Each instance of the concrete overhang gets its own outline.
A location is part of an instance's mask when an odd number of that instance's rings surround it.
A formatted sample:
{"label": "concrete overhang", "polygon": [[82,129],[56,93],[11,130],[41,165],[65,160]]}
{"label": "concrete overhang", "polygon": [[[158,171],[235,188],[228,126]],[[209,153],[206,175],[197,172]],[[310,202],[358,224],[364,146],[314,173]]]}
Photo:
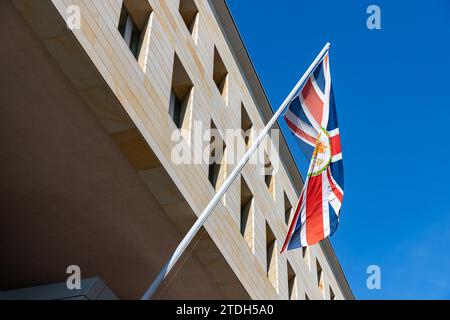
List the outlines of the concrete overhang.
{"label": "concrete overhang", "polygon": [[[0,59],[5,62],[0,78],[0,102],[2,115],[0,119],[0,165],[1,169],[0,198],[1,221],[0,250],[2,257],[2,267],[0,273],[0,289],[4,291],[62,282],[67,279],[66,269],[70,265],[80,265],[83,278],[101,277],[118,297],[124,299],[138,299],[156,275],[189,227],[194,223],[196,216],[84,51],[49,0],[0,1]],[[208,234],[201,229],[190,249],[162,286],[155,298],[163,299],[248,299],[249,296]]]}

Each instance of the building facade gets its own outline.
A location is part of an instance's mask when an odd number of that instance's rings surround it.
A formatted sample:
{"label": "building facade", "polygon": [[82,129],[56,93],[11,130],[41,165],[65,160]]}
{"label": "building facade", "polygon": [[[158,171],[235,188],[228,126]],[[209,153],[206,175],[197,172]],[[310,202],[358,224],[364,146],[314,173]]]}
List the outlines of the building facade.
{"label": "building facade", "polygon": [[[138,299],[187,231],[201,213],[235,165],[226,161],[230,154],[230,145],[225,143],[223,157],[213,164],[203,161],[174,163],[174,150],[181,147],[195,155],[204,154],[210,142],[196,143],[196,127],[205,130],[213,128],[223,133],[228,129],[241,129],[249,134],[242,139],[248,146],[257,131],[263,128],[273,113],[229,10],[225,0],[9,0],[0,3],[1,39],[0,58],[6,62],[0,75],[1,129],[1,235],[2,269],[0,273],[0,290],[6,291],[66,281],[68,265],[80,266],[82,278],[100,277],[118,298]],[[262,175],[259,164],[248,164],[230,188],[185,254],[156,294],[156,299],[354,299],[338,261],[328,240],[312,247],[279,254],[291,214],[302,188],[302,180],[282,134],[278,147],[265,154],[270,163],[280,163],[278,170]]]}

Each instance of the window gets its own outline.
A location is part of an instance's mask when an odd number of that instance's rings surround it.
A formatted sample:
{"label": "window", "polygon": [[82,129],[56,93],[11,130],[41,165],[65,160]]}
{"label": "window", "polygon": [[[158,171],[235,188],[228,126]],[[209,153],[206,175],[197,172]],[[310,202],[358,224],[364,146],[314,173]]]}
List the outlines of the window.
{"label": "window", "polygon": [[266,269],[268,278],[271,283],[278,293],[278,288],[277,259],[278,259],[277,254],[277,245],[275,236],[267,222],[266,223],[266,251],[267,255],[266,260]]}
{"label": "window", "polygon": [[290,261],[287,261],[287,265],[288,283],[288,296],[290,300],[297,300],[297,280],[296,275],[289,262]]}
{"label": "window", "polygon": [[241,128],[245,145],[247,148],[251,145],[252,139],[252,131],[253,125],[247,112],[245,107],[241,102]]}
{"label": "window", "polygon": [[199,11],[196,5],[194,0],[181,0],[180,3],[179,11],[182,18],[191,35],[193,36],[195,42],[197,42],[198,26],[199,15]]}
{"label": "window", "polygon": [[192,111],[193,93],[193,85],[178,56],[175,54],[174,60],[171,90],[169,106],[169,113],[175,124],[178,129],[184,129],[189,130]]}
{"label": "window", "polygon": [[210,151],[210,159],[208,171],[208,178],[213,187],[217,190],[225,179],[226,171],[225,158],[226,146],[223,140],[218,133],[217,129],[213,121],[211,121],[211,128]]}
{"label": "window", "polygon": [[124,0],[119,21],[118,29],[124,40],[127,45],[136,59],[140,59],[140,54],[143,42],[146,35],[146,31],[150,15],[152,10],[147,1],[138,1]]}
{"label": "window", "polygon": [[275,183],[273,173],[273,167],[271,162],[266,152],[264,154],[265,158],[264,165],[265,176],[264,177],[265,183],[269,191],[272,195],[274,198],[275,194]]}
{"label": "window", "polygon": [[310,265],[310,258],[309,247],[302,247],[302,256],[309,269],[311,270]]}
{"label": "window", "polygon": [[181,128],[182,122],[181,120],[184,116],[183,108],[183,104],[177,96],[175,92],[172,87],[170,98],[169,109],[169,113],[171,116],[177,128]]}
{"label": "window", "polygon": [[324,295],[324,286],[323,271],[321,266],[317,259],[316,260],[317,276],[318,286],[320,291],[322,295],[323,297]]}
{"label": "window", "polygon": [[240,230],[242,235],[246,241],[253,253],[254,251],[254,247],[253,243],[254,239],[254,197],[247,184],[243,177],[241,175],[241,187],[240,222]]}
{"label": "window", "polygon": [[131,16],[127,10],[124,3],[122,10],[119,25],[119,31],[135,57],[138,58],[139,49],[139,45],[141,34],[136,25],[133,21]]}
{"label": "window", "polygon": [[222,59],[219,53],[218,52],[216,47],[214,47],[214,56],[213,77],[214,81],[219,91],[219,92],[224,99],[225,100],[225,104],[228,105],[228,72]]}
{"label": "window", "polygon": [[289,222],[292,210],[292,206],[285,192],[284,193],[284,202],[285,216],[285,220],[286,224],[289,224]]}
{"label": "window", "polygon": [[336,298],[334,292],[331,287],[329,288],[330,292],[330,300],[335,300]]}

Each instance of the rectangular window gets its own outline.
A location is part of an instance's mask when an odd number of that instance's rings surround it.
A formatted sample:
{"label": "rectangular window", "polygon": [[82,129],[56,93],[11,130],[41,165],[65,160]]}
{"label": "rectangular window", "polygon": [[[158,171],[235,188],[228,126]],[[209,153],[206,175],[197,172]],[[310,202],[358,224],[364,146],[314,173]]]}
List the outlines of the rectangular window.
{"label": "rectangular window", "polygon": [[[190,128],[190,121],[192,112],[193,94],[193,84],[181,62],[177,55],[175,53],[173,68],[171,91],[169,105],[169,113],[177,128],[189,130]],[[188,139],[190,137],[184,137]]]}
{"label": "rectangular window", "polygon": [[171,93],[169,107],[169,113],[178,129],[181,127],[181,123],[182,103],[178,98],[175,92],[172,87]]}
{"label": "rectangular window", "polygon": [[266,269],[268,278],[272,285],[278,293],[278,263],[277,258],[278,260],[277,252],[278,254],[276,239],[273,232],[267,222],[266,223]]}
{"label": "rectangular window", "polygon": [[146,29],[152,9],[151,8],[147,1],[138,1],[124,0],[121,11],[119,22],[118,29],[128,47],[136,59],[139,59],[141,49],[145,34]]}
{"label": "rectangular window", "polygon": [[330,288],[330,300],[335,300],[336,298],[334,292],[330,286],[329,290]]}
{"label": "rectangular window", "polygon": [[288,226],[289,223],[292,210],[292,206],[285,192],[284,193],[284,203],[285,217],[285,221]]}
{"label": "rectangular window", "polygon": [[226,177],[226,165],[225,161],[226,145],[222,138],[219,135],[216,127],[213,121],[211,121],[211,127],[210,150],[210,159],[208,171],[208,177],[211,184],[216,190],[221,186]]}
{"label": "rectangular window", "polygon": [[182,18],[185,24],[188,29],[194,40],[194,42],[197,42],[198,26],[199,15],[199,11],[196,5],[194,0],[181,0],[180,2],[179,11]]}
{"label": "rectangular window", "polygon": [[310,258],[309,247],[302,247],[302,256],[304,260],[307,265],[309,270],[311,271],[310,262]]}
{"label": "rectangular window", "polygon": [[213,74],[213,78],[216,85],[221,95],[224,99],[225,100],[225,104],[228,105],[228,77],[228,72],[224,63],[216,47],[214,47],[214,51]]}
{"label": "rectangular window", "polygon": [[253,246],[254,240],[254,199],[253,195],[246,182],[244,178],[241,175],[241,192],[240,225],[240,230],[242,235],[246,241],[253,253],[254,251],[254,244]]}
{"label": "rectangular window", "polygon": [[287,261],[287,265],[288,281],[288,296],[290,300],[296,300],[298,299],[297,294],[297,279],[296,275],[289,262],[290,261]]}
{"label": "rectangular window", "polygon": [[269,191],[272,195],[274,198],[275,196],[275,180],[273,174],[274,169],[273,168],[272,164],[269,157],[266,152],[264,153],[265,159],[265,163],[264,167],[265,171],[265,175],[264,177],[265,183]]}
{"label": "rectangular window", "polygon": [[322,295],[322,298],[324,295],[324,286],[323,271],[321,266],[317,259],[316,259],[317,277],[318,286],[320,291]]}
{"label": "rectangular window", "polygon": [[245,145],[247,149],[251,144],[252,142],[252,131],[253,125],[244,105],[241,102],[241,128]]}

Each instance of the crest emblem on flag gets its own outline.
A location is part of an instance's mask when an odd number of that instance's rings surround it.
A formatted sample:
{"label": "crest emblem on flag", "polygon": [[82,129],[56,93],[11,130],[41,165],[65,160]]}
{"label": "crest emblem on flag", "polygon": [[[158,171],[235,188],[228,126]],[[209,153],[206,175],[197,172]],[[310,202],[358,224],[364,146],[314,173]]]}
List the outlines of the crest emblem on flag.
{"label": "crest emblem on flag", "polygon": [[343,166],[340,138],[329,65],[328,51],[322,61],[311,74],[305,84],[289,103],[285,116],[285,120],[289,129],[296,138],[304,154],[310,161],[308,173],[281,252],[288,250],[315,244],[334,233],[337,229],[344,191]]}

